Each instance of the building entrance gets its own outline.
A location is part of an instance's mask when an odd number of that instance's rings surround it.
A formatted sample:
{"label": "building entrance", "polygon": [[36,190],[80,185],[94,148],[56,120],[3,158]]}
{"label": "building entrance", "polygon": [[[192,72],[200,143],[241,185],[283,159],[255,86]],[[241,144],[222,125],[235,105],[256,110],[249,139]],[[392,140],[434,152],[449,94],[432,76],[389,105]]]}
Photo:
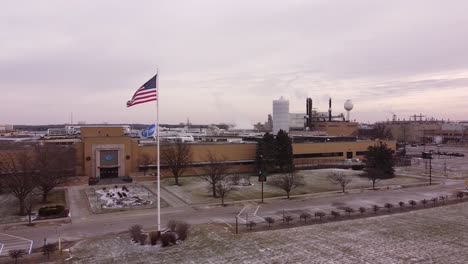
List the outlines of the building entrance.
{"label": "building entrance", "polygon": [[100,168],[100,178],[117,178],[118,176],[118,167],[108,167],[104,168]]}
{"label": "building entrance", "polygon": [[347,152],[347,159],[352,159],[353,157],[353,152]]}

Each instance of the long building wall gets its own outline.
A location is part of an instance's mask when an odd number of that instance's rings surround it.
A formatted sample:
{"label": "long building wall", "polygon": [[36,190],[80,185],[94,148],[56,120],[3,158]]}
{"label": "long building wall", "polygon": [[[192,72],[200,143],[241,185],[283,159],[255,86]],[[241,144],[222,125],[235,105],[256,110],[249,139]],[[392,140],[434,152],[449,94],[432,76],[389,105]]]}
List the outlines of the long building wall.
{"label": "long building wall", "polygon": [[[115,163],[118,168],[118,177],[141,175],[139,166],[142,165],[142,157],[145,155],[149,156],[152,164],[157,164],[156,145],[140,145],[137,140],[124,135],[119,129],[87,128],[82,133],[82,141],[75,144],[77,152],[77,163],[82,163],[83,175],[90,177],[100,177],[100,168],[105,167],[100,163],[106,163],[100,155],[100,152],[106,153],[114,150],[119,160]],[[207,156],[210,152],[224,159],[228,162],[232,163],[234,168],[232,172],[246,172],[254,170],[253,160],[255,160],[256,144],[252,143],[196,143],[190,144],[193,154],[192,161],[194,165],[187,173],[187,175],[201,174],[200,165],[207,161]],[[296,163],[335,161],[344,160],[348,158],[362,158],[368,147],[374,145],[377,141],[355,141],[351,142],[304,143],[293,143],[293,153]],[[387,141],[385,143],[395,151],[396,145],[395,141]],[[168,176],[171,174],[167,171],[163,171],[163,176]]]}

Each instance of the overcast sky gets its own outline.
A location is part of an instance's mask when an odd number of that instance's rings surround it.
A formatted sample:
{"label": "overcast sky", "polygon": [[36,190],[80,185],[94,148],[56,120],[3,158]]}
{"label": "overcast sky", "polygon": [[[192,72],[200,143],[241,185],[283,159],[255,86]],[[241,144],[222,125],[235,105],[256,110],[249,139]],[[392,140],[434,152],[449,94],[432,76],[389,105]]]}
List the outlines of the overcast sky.
{"label": "overcast sky", "polygon": [[194,123],[228,122],[246,128],[259,121],[264,122],[272,109],[272,100],[284,96],[290,100],[290,112],[305,112],[305,100],[308,95],[320,111],[326,111],[329,96],[333,98],[334,113],[344,112],[343,102],[351,98],[355,106],[351,118],[364,122],[390,119],[393,111],[400,119],[420,113],[437,118],[455,120],[468,119],[468,1],[389,0],[330,0],[286,1],[282,0],[184,1],[84,1],[20,1],[2,1],[0,12],[0,123],[19,124],[35,124],[68,123],[73,111],[74,121],[120,123],[149,123],[155,120],[156,104],[150,103],[127,108],[125,104],[137,89],[159,69],[160,118],[162,123],[180,123],[189,118]]}

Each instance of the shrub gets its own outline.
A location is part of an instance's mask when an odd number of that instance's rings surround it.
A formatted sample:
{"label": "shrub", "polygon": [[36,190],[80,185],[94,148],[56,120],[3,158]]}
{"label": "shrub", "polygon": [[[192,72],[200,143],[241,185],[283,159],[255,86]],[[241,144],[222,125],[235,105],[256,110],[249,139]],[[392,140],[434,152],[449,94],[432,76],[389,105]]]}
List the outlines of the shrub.
{"label": "shrub", "polygon": [[161,235],[162,234],[158,231],[153,231],[149,233],[150,241],[151,245],[156,245],[158,240],[160,239]]}
{"label": "shrub", "polygon": [[446,200],[445,196],[441,196],[440,195],[439,200],[441,200],[444,205],[445,203],[445,198]]}
{"label": "shrub", "polygon": [[10,250],[9,252],[9,256],[14,259],[15,259],[15,264],[17,263],[18,258],[22,258],[26,253],[26,251],[22,249],[17,249],[15,250]]}
{"label": "shrub", "polygon": [[166,247],[172,244],[176,244],[176,237],[175,233],[171,232],[166,232],[160,235],[162,236],[160,236],[162,247]]}
{"label": "shrub", "polygon": [[55,244],[47,244],[43,246],[42,250],[44,255],[47,255],[48,260],[49,258],[51,253],[52,253],[57,249],[57,245]]}
{"label": "shrub", "polygon": [[415,205],[416,207],[417,202],[415,200],[411,200],[408,202],[412,207],[413,209]]}
{"label": "shrub", "polygon": [[366,208],[362,207],[358,207],[360,208],[358,209],[361,214],[364,214],[366,212]]}
{"label": "shrub", "polygon": [[175,230],[178,235],[178,239],[181,240],[186,240],[186,239],[188,236],[190,228],[190,225],[187,223],[182,221],[178,221],[180,222],[177,222]]}
{"label": "shrub", "polygon": [[322,218],[326,215],[325,214],[324,212],[316,212],[315,215],[315,217],[319,217],[319,218],[321,222]]}
{"label": "shrub", "polygon": [[147,234],[141,233],[139,236],[138,240],[141,245],[145,245],[146,240],[148,236]]}
{"label": "shrub", "polygon": [[306,222],[307,224],[307,220],[311,218],[311,214],[309,213],[303,213],[301,214],[300,215],[300,219],[303,219],[305,224]]}
{"label": "shrub", "polygon": [[459,199],[460,200],[464,197],[464,193],[462,192],[457,192],[456,196],[458,200]]}
{"label": "shrub", "polygon": [[372,210],[373,210],[376,215],[377,213],[380,209],[381,208],[377,205],[373,205]]}
{"label": "shrub", "polygon": [[44,217],[60,215],[64,212],[65,208],[63,205],[55,205],[57,206],[53,206],[41,207],[38,211],[39,216]]}
{"label": "shrub", "polygon": [[266,217],[265,220],[268,224],[270,229],[271,225],[272,224],[275,222],[275,219],[271,217]]}
{"label": "shrub", "polygon": [[291,215],[287,215],[284,217],[284,221],[289,225],[289,223],[293,221],[293,217]]}
{"label": "shrub", "polygon": [[124,176],[120,178],[125,182],[131,183],[133,180],[133,178],[129,176]]}
{"label": "shrub", "polygon": [[422,203],[424,208],[425,207],[427,203],[427,201],[428,200],[424,199],[422,200],[421,201],[421,205]]}
{"label": "shrub", "polygon": [[388,210],[386,211],[391,212],[392,207],[393,209],[393,204],[389,203],[387,203],[383,206]]}
{"label": "shrub", "polygon": [[351,166],[352,170],[363,170],[364,169],[364,165],[361,165],[355,164]]}
{"label": "shrub", "polygon": [[131,238],[134,242],[139,242],[140,240],[140,236],[142,232],[142,226],[140,225],[132,225],[129,230]]}
{"label": "shrub", "polygon": [[246,224],[250,231],[254,230],[253,229],[256,225],[257,224],[253,221],[250,221],[246,223]]}
{"label": "shrub", "polygon": [[405,205],[406,204],[402,201],[401,201],[398,203],[400,207],[400,210],[404,210],[403,209]]}
{"label": "shrub", "polygon": [[174,232],[176,231],[177,223],[179,223],[175,220],[169,220],[167,224],[167,228],[171,231]]}
{"label": "shrub", "polygon": [[438,198],[434,197],[435,198],[431,198],[432,203],[433,201],[433,206],[435,206],[437,202]]}
{"label": "shrub", "polygon": [[332,209],[331,214],[336,220],[340,215],[340,213],[336,211],[333,211]]}
{"label": "shrub", "polygon": [[347,208],[344,208],[344,210],[348,215],[349,217],[350,215],[350,214],[354,212],[354,209],[349,207],[345,207]]}

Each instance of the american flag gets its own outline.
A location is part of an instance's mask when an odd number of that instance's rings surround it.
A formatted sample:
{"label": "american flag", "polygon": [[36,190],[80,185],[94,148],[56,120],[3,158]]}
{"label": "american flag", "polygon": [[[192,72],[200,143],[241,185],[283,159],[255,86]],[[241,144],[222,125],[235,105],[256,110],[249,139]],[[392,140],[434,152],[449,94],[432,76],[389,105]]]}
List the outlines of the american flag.
{"label": "american flag", "polygon": [[127,101],[127,107],[131,107],[131,106],[139,104],[157,100],[157,86],[156,84],[157,74],[154,76],[142,86],[137,90],[130,101]]}

